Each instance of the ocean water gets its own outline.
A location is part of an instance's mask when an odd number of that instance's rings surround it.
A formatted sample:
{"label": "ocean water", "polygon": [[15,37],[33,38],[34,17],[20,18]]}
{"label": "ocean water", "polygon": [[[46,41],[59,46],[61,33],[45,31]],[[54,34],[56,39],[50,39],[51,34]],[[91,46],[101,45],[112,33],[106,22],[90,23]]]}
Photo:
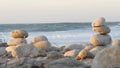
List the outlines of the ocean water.
{"label": "ocean water", "polygon": [[[91,23],[53,23],[47,24],[49,23],[45,23],[43,24],[0,24],[0,37],[1,35],[0,40],[1,38],[3,42],[6,42],[11,39],[10,34],[9,35],[10,31],[11,31],[15,29],[21,29],[26,30],[29,34],[28,38],[27,39],[28,43],[30,43],[31,39],[36,36],[41,35],[43,35],[47,37],[48,39],[52,44],[52,45],[59,46],[71,44],[75,44],[83,42],[89,42],[89,39],[91,35],[95,34],[97,34],[92,31]],[[109,22],[111,23],[106,23],[110,28],[111,29],[111,33],[108,34],[111,35],[111,36],[113,40],[116,39],[120,39],[120,23],[116,22]]]}

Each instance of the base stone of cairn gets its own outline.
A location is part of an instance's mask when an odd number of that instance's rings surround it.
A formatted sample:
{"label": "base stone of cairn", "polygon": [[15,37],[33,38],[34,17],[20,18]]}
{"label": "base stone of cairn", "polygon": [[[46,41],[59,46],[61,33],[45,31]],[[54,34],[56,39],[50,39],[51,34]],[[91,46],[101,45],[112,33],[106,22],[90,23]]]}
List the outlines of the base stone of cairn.
{"label": "base stone of cairn", "polygon": [[94,35],[90,37],[90,43],[94,46],[104,46],[110,44],[111,44],[112,40],[111,41],[111,36],[109,35],[102,35],[96,34],[98,35]]}
{"label": "base stone of cairn", "polygon": [[7,43],[8,46],[17,46],[18,44],[22,44],[23,43],[27,44],[27,43],[26,39],[22,38],[13,38],[15,39],[10,39]]}

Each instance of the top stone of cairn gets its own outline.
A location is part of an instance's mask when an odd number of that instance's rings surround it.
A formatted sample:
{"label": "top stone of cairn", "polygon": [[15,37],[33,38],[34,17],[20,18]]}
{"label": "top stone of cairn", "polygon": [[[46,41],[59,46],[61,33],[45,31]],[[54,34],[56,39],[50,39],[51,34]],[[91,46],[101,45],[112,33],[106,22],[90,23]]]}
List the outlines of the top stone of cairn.
{"label": "top stone of cairn", "polygon": [[96,18],[92,23],[92,27],[98,27],[106,25],[105,24],[105,18],[103,17],[98,17],[100,18]]}

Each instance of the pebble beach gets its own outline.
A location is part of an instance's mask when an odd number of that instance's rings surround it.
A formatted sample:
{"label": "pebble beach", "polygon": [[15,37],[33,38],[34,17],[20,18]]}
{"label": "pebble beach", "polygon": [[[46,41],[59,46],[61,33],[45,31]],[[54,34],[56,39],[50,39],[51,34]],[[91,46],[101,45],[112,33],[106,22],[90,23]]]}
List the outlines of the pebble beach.
{"label": "pebble beach", "polygon": [[[13,29],[13,30],[9,32],[9,39],[3,43],[2,41],[0,44],[0,68],[119,68],[120,66],[120,40],[116,38],[112,35],[110,34],[112,31],[109,26],[108,24],[107,26],[106,19],[103,17],[99,17],[92,21],[90,25],[89,25],[91,29],[89,29],[91,34],[92,35],[88,35],[87,39],[90,39],[84,42],[79,42],[79,41],[72,43],[70,43],[71,41],[68,42],[67,45],[64,45],[60,44],[60,46],[55,46],[55,43],[53,46],[53,43],[47,36],[43,35],[32,36],[32,37],[28,42],[29,35],[29,31],[20,29]],[[80,35],[76,35],[75,37],[79,36]],[[76,40],[78,40],[77,38]],[[58,42],[57,44],[59,44]],[[113,37],[115,38],[112,38]]]}

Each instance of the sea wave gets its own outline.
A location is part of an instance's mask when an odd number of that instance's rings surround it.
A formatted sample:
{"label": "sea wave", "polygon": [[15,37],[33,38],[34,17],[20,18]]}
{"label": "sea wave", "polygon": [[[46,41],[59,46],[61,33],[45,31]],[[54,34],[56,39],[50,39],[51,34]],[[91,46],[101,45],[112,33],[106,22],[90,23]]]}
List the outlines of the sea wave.
{"label": "sea wave", "polygon": [[44,32],[57,31],[65,31],[70,30],[81,29],[90,27],[90,23],[46,23],[42,24],[1,24],[0,27],[0,32],[6,32],[10,31],[14,29],[23,29],[29,32],[37,32],[41,31]]}

